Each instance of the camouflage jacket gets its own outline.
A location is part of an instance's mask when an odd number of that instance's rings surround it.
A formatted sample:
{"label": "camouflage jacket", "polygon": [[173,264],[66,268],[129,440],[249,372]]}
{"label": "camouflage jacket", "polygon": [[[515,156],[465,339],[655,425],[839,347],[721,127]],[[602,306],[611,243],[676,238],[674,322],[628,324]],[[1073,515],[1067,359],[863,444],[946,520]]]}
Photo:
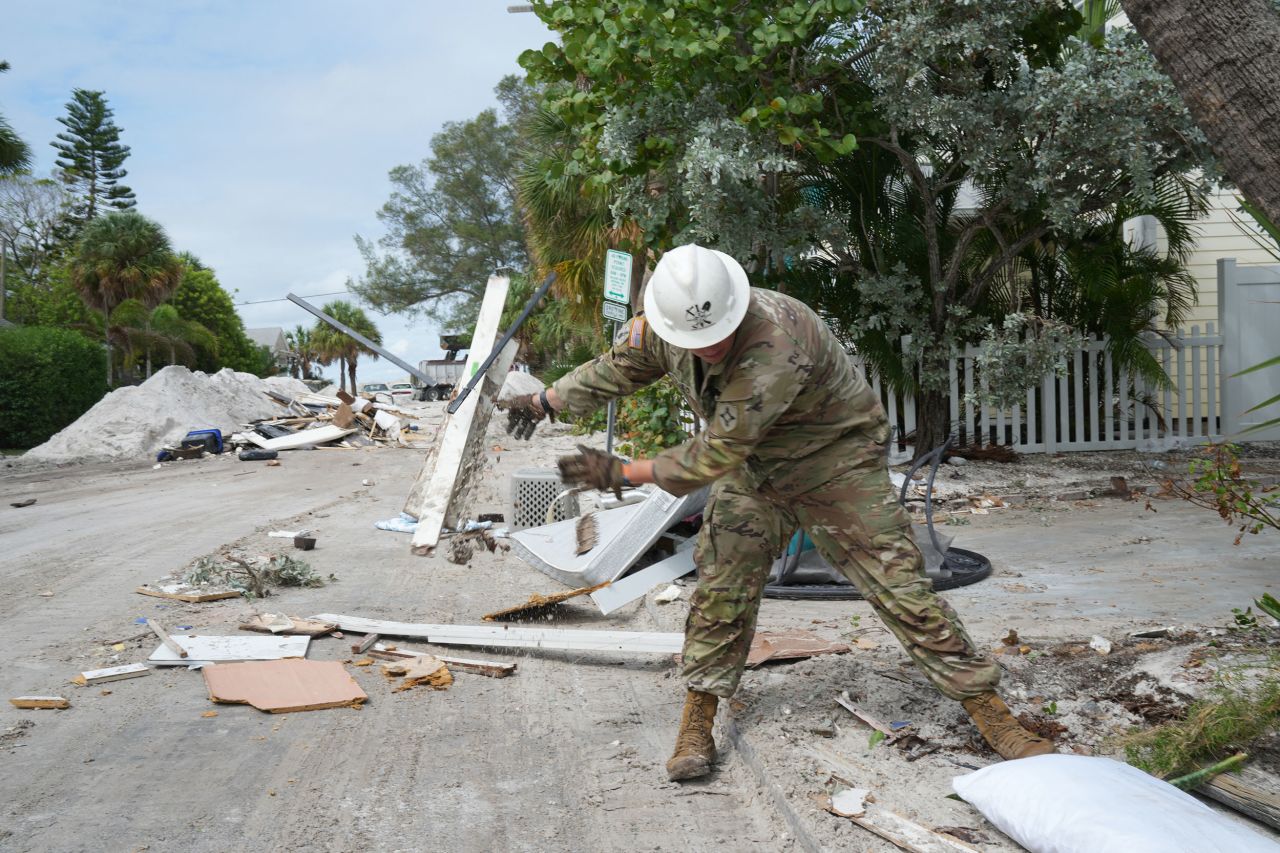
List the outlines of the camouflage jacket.
{"label": "camouflage jacket", "polygon": [[693,439],[657,455],[655,473],[658,485],[672,494],[685,495],[742,466],[757,489],[766,482],[779,493],[803,493],[862,463],[888,439],[888,423],[878,398],[825,323],[804,303],[776,292],[752,288],[749,308],[727,356],[719,364],[708,365],[691,352],[666,343],[652,331],[642,314],[633,318],[610,350],[558,380],[553,387],[564,407],[572,414],[583,415],[669,375],[705,426]]}

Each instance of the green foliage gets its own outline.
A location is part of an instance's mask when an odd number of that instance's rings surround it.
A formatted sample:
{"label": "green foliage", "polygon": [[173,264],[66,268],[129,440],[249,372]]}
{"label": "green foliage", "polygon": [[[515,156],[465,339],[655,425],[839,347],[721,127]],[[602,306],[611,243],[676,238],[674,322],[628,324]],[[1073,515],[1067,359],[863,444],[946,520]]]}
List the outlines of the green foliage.
{"label": "green foliage", "polygon": [[1216,511],[1227,524],[1239,526],[1235,544],[1239,544],[1245,534],[1257,534],[1267,528],[1280,530],[1280,486],[1265,487],[1244,477],[1238,459],[1239,447],[1226,443],[1206,445],[1201,451],[1200,456],[1189,462],[1190,486],[1171,479],[1167,484],[1172,493],[1195,505]]}
{"label": "green foliage", "polygon": [[[29,168],[32,158],[31,151],[26,142],[21,139],[4,117],[0,114],[0,175],[11,174]],[[9,63],[0,60],[0,74],[10,69]]]}
{"label": "green foliage", "polygon": [[135,299],[150,307],[164,301],[180,283],[184,265],[173,253],[168,237],[162,227],[133,210],[109,212],[87,222],[82,229],[71,256],[69,279],[87,305],[101,314],[103,334],[107,336],[107,378],[109,385],[113,380],[109,317],[118,305],[128,299]]}
{"label": "green foliage", "polygon": [[185,583],[199,587],[218,586],[240,591],[245,598],[252,599],[271,596],[273,587],[291,587],[318,588],[338,579],[333,573],[325,577],[317,574],[310,564],[285,554],[278,554],[267,557],[242,558],[225,552],[197,559],[183,578]]}
{"label": "green foliage", "polygon": [[392,195],[377,214],[387,233],[375,242],[357,236],[356,243],[366,262],[365,275],[348,285],[378,312],[423,312],[450,328],[471,326],[489,275],[500,269],[523,270],[528,262],[515,200],[514,174],[518,141],[514,128],[500,121],[494,110],[485,110],[471,121],[448,123],[430,140],[431,154],[417,165],[400,165],[391,170]]}
{"label": "green foliage", "polygon": [[58,134],[52,145],[57,150],[57,165],[65,182],[76,198],[69,220],[76,227],[82,226],[108,209],[125,210],[132,208],[136,203],[133,190],[118,182],[128,174],[123,165],[130,152],[129,147],[119,143],[120,129],[113,121],[113,112],[108,106],[103,92],[76,88],[66,106],[67,115],[57,118],[66,130]]}
{"label": "green foliage", "polygon": [[1083,344],[1082,338],[1061,322],[1040,320],[1022,313],[1013,313],[1005,317],[1001,329],[989,324],[980,344],[982,348],[976,360],[976,373],[984,380],[981,387],[966,394],[966,404],[1007,408],[1024,402],[1028,377],[1039,377],[1054,373],[1061,377],[1067,372],[1067,357]]}
{"label": "green foliage", "polygon": [[31,447],[40,444],[75,420],[100,399],[107,390],[104,380],[106,359],[102,347],[71,331],[59,328],[20,327],[0,330],[0,447]]}
{"label": "green foliage", "polygon": [[[666,448],[677,446],[690,438],[692,425],[681,418],[684,398],[674,384],[665,378],[617,402],[616,453],[633,458],[651,458]],[[575,432],[584,433],[603,431],[607,425],[606,411],[602,409],[575,424]]]}
{"label": "green foliage", "polygon": [[184,320],[198,324],[212,333],[212,341],[192,341],[195,350],[197,368],[207,372],[214,372],[224,367],[261,376],[273,372],[273,359],[246,336],[243,323],[233,304],[232,295],[221,286],[213,270],[205,266],[195,256],[184,253],[180,257],[184,264],[183,274],[177,288],[167,301]]}
{"label": "green foliage", "polygon": [[43,270],[39,279],[31,280],[17,275],[9,279],[10,296],[6,304],[6,318],[19,325],[82,328],[91,323],[92,314],[71,282],[68,264],[64,261],[48,266]]}
{"label": "green foliage", "polygon": [[1280,679],[1266,676],[1251,688],[1244,678],[1234,677],[1229,673],[1203,698],[1189,705],[1183,718],[1128,736],[1123,742],[1128,763],[1162,778],[1192,771],[1200,764],[1243,748],[1275,728],[1280,715]]}
{"label": "green foliage", "polygon": [[6,249],[7,275],[17,276],[20,285],[43,286],[48,285],[49,267],[59,260],[66,244],[61,235],[61,226],[70,210],[71,196],[59,182],[51,179],[41,179],[23,173],[0,177],[0,244]]}

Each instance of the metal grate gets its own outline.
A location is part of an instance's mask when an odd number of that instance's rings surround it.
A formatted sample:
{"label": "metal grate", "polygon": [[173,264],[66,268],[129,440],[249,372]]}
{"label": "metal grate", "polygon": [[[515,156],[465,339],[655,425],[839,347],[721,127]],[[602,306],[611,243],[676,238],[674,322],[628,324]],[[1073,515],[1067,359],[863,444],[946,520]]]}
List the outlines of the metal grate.
{"label": "metal grate", "polygon": [[[541,526],[546,523],[546,514],[551,504],[560,493],[566,489],[555,469],[523,468],[512,474],[510,500],[507,516],[508,527],[513,531]],[[570,495],[561,500],[551,520],[560,521],[579,515],[578,495]]]}

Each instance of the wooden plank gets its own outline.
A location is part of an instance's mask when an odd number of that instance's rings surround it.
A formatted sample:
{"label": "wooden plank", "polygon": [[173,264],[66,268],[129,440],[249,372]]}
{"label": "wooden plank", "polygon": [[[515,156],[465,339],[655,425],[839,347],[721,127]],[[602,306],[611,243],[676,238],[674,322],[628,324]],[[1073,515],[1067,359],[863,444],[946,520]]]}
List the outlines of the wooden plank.
{"label": "wooden plank", "polygon": [[11,704],[20,709],[66,709],[70,707],[70,701],[64,697],[54,696],[22,696],[9,699]]}
{"label": "wooden plank", "polygon": [[338,614],[319,614],[311,618],[336,622],[342,630],[418,639],[443,645],[482,646],[566,650],[675,654],[683,650],[683,633],[600,631],[528,628],[484,625],[474,626],[392,622]]}
{"label": "wooden plank", "polygon": [[[404,510],[418,520],[418,527],[413,535],[412,549],[415,554],[429,555],[439,542],[443,528],[451,523],[456,526],[459,502],[469,491],[493,406],[515,355],[517,345],[511,341],[494,361],[479,388],[470,394],[455,413],[447,415],[440,429],[436,453],[427,462],[433,468],[419,499]],[[496,340],[510,281],[506,276],[491,276],[488,282],[477,320],[463,379],[469,379],[488,356]]]}
{"label": "wooden plank", "polygon": [[151,670],[143,664],[128,664],[120,666],[86,671],[81,673],[72,679],[73,683],[84,686],[151,675]]}
{"label": "wooden plank", "polygon": [[868,804],[865,813],[848,819],[910,853],[978,853],[977,849],[954,838],[937,833],[898,814],[880,806]]}
{"label": "wooden plank", "polygon": [[1222,774],[1199,787],[1195,791],[1275,829],[1280,830],[1280,781],[1269,774],[1251,767],[1245,767],[1237,774]]}
{"label": "wooden plank", "polygon": [[1129,389],[1130,377],[1126,369],[1122,367],[1117,372],[1118,413],[1120,430],[1119,439],[1126,447],[1131,446],[1131,440],[1136,442],[1136,434],[1131,434],[1130,427],[1130,419],[1128,410],[1129,402]]}
{"label": "wooden plank", "polygon": [[546,595],[534,593],[526,602],[483,615],[482,619],[487,622],[500,621],[510,621],[519,618],[529,619],[540,615],[544,611],[572,598],[590,594],[608,585],[608,581],[591,586],[583,587]]}
{"label": "wooden plank", "polygon": [[371,648],[376,643],[380,640],[380,636],[376,633],[371,633],[366,636],[358,643],[352,645],[352,650],[353,654],[363,654]]}
{"label": "wooden plank", "polygon": [[183,647],[176,643],[162,625],[156,620],[147,617],[146,624],[159,639],[160,639],[164,646],[181,658],[188,658],[188,652]]}
{"label": "wooden plank", "polygon": [[1186,358],[1184,333],[1182,329],[1178,329],[1176,335],[1178,342],[1181,346],[1173,350],[1173,355],[1176,359],[1176,409],[1178,416],[1179,436],[1184,439],[1189,436],[1187,421],[1187,385],[1185,371]]}
{"label": "wooden plank", "polygon": [[433,656],[452,668],[496,678],[504,678],[516,673],[517,664],[475,659],[449,657],[427,652],[406,649],[392,648],[381,642],[368,651],[371,657],[390,660],[406,659],[427,656]]}
{"label": "wooden plank", "polygon": [[975,426],[972,405],[968,397],[973,390],[973,361],[966,350],[963,367],[964,383],[964,421],[962,442],[967,443],[975,443],[974,432]]}
{"label": "wooden plank", "polygon": [[[1165,383],[1161,397],[1162,401],[1160,411],[1165,427],[1163,437],[1170,437],[1172,433],[1172,392],[1170,386],[1172,379],[1169,375],[1171,371],[1171,349],[1166,343],[1160,347],[1161,356],[1160,360],[1165,377],[1171,381]],[[1159,428],[1159,418],[1154,426],[1158,438],[1161,434]]]}
{"label": "wooden plank", "polygon": [[1115,394],[1114,389],[1114,366],[1112,353],[1108,350],[1104,350],[1103,356],[1104,384],[1104,399],[1103,418],[1105,447],[1117,447],[1114,417],[1115,410],[1114,405]]}
{"label": "wooden plank", "polygon": [[1074,370],[1072,378],[1073,382],[1073,398],[1075,414],[1075,431],[1073,444],[1077,446],[1084,444],[1085,440],[1084,433],[1084,411],[1086,407],[1083,390],[1084,350],[1076,350]]}
{"label": "wooden plank", "polygon": [[1192,437],[1202,436],[1206,434],[1202,427],[1201,388],[1201,358],[1204,348],[1199,342],[1200,332],[1199,326],[1191,326],[1192,345],[1190,349],[1191,363],[1192,395],[1192,409],[1191,428],[1188,434]]}
{"label": "wooden plank", "polygon": [[158,587],[144,584],[135,590],[136,593],[144,595],[189,603],[201,603],[232,598],[241,596],[240,591],[228,590],[205,592],[198,592],[192,591],[186,592],[178,591],[184,588],[175,585]]}
{"label": "wooden plank", "polygon": [[[1217,397],[1217,355],[1219,343],[1209,342],[1206,353],[1206,388],[1207,420],[1207,437],[1214,438],[1221,434],[1219,415],[1219,401]],[[1215,323],[1209,322],[1206,326],[1207,335],[1212,339],[1216,337]]]}

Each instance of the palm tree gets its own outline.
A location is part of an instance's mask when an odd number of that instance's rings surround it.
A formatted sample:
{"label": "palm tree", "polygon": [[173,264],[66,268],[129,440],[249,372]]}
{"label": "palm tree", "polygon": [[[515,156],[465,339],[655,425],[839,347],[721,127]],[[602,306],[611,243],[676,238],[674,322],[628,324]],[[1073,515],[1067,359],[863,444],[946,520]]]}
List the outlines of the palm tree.
{"label": "palm tree", "polygon": [[317,344],[312,330],[300,325],[287,335],[294,357],[293,364],[296,378],[305,379],[312,378],[313,364],[316,360],[316,348]]}
{"label": "palm tree", "polygon": [[[0,115],[0,175],[19,172],[30,167],[31,163],[31,152],[29,146],[15,132],[2,115]],[[8,62],[0,61],[0,72],[8,71],[10,67]]]}
{"label": "palm tree", "polygon": [[[349,336],[326,324],[319,323],[310,331],[310,339],[315,342],[316,361],[326,365],[335,361],[339,362],[340,389],[346,390],[346,379],[350,380],[350,392],[354,394],[356,390],[356,371],[359,355],[362,351],[378,359],[377,353],[365,347]],[[323,312],[378,344],[382,343],[380,332],[362,309],[346,301],[338,300],[325,304]]]}
{"label": "palm tree", "polygon": [[159,225],[133,210],[105,214],[86,224],[76,245],[70,266],[71,282],[87,305],[102,314],[104,337],[107,347],[107,373],[109,386],[113,380],[110,329],[112,312],[127,299],[135,299],[149,308],[160,303],[174,291],[180,282],[183,269],[182,263],[173,253],[168,237]]}

